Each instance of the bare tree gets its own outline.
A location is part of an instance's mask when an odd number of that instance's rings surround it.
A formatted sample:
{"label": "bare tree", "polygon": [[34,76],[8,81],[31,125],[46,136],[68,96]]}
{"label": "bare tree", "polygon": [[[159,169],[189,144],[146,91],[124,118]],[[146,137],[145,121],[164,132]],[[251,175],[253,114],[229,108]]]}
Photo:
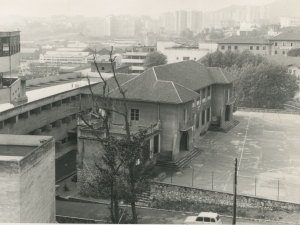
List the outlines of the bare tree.
{"label": "bare tree", "polygon": [[[149,158],[145,152],[149,151],[149,147],[145,143],[146,135],[146,131],[141,130],[136,134],[131,134],[130,127],[126,94],[126,90],[124,90],[117,77],[114,64],[115,60],[112,55],[113,47],[110,52],[110,61],[112,72],[112,78],[116,85],[119,93],[121,97],[120,100],[113,100],[110,96],[110,88],[107,80],[102,75],[96,60],[96,54],[94,54],[94,63],[97,71],[101,79],[101,84],[102,90],[100,96],[94,94],[94,90],[88,77],[89,86],[92,104],[96,111],[92,113],[102,122],[100,130],[95,128],[86,115],[80,104],[79,113],[80,118],[100,143],[103,153],[102,160],[94,163],[97,171],[94,180],[94,184],[89,184],[93,189],[99,192],[108,191],[111,199],[110,207],[111,215],[111,219],[113,223],[120,223],[119,208],[119,202],[121,198],[130,203],[132,210],[132,223],[137,223],[138,219],[136,209],[137,194],[142,192],[149,187],[149,181],[153,165]],[[124,120],[124,125],[125,135],[124,139],[120,140],[113,137],[110,132],[110,119],[111,113],[116,113],[122,116]]]}

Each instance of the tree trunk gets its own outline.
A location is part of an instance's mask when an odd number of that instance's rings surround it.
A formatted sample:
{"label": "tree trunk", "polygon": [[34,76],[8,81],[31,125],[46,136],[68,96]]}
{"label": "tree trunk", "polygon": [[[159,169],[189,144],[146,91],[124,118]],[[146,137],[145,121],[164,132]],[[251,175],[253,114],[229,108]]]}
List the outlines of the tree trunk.
{"label": "tree trunk", "polygon": [[116,193],[114,193],[114,210],[115,216],[114,214],[115,220],[114,224],[115,223],[119,223],[119,205],[118,198]]}
{"label": "tree trunk", "polygon": [[133,224],[137,224],[138,222],[138,220],[136,210],[135,201],[132,201],[131,204],[132,211],[132,215],[133,221],[132,222]]}

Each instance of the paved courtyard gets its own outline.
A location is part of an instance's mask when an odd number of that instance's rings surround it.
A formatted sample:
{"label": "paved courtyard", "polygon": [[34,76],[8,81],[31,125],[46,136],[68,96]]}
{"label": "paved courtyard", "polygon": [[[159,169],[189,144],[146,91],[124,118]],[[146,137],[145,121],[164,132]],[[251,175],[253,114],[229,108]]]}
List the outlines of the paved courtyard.
{"label": "paved courtyard", "polygon": [[243,194],[260,196],[266,198],[277,199],[295,202],[300,202],[300,115],[254,112],[244,112],[238,111],[234,113],[234,118],[241,122],[237,126],[227,133],[209,132],[206,135],[195,140],[195,145],[206,150],[202,154],[193,160],[189,168],[183,169],[182,174],[169,174],[165,181],[185,185],[228,192],[232,192],[233,188],[234,163],[234,159],[238,158],[238,193]]}

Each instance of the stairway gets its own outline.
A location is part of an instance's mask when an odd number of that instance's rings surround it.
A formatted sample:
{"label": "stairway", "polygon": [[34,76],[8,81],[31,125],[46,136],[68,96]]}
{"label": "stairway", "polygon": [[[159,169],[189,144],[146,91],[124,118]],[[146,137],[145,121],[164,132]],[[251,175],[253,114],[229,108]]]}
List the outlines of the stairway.
{"label": "stairway", "polygon": [[227,133],[229,131],[234,127],[240,123],[240,122],[236,120],[232,120],[232,121],[226,123],[225,126],[221,127],[211,126],[208,128],[208,131],[219,132]]}
{"label": "stairway", "polygon": [[136,207],[137,206],[150,207],[151,206],[150,193],[150,187],[149,189],[142,193],[143,194],[138,194],[137,197]]}
{"label": "stairway", "polygon": [[182,157],[179,158],[174,161],[170,161],[170,160],[167,161],[161,158],[156,161],[156,165],[162,167],[174,170],[180,170],[193,160],[195,158],[200,155],[203,151],[202,149],[196,148],[192,151],[189,151],[187,154]]}
{"label": "stairway", "polygon": [[232,129],[234,127],[240,123],[240,122],[236,120],[233,120],[229,123],[228,123],[223,127],[222,128],[224,131],[226,133]]}

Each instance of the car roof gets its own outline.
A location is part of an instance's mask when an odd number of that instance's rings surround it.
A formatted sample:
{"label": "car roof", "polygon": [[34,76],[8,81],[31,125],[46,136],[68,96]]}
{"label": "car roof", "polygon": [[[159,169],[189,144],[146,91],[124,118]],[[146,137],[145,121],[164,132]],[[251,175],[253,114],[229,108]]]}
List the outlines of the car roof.
{"label": "car roof", "polygon": [[198,216],[205,217],[214,217],[214,218],[218,216],[218,214],[217,213],[209,212],[199,212],[201,213],[197,216],[200,217]]}

